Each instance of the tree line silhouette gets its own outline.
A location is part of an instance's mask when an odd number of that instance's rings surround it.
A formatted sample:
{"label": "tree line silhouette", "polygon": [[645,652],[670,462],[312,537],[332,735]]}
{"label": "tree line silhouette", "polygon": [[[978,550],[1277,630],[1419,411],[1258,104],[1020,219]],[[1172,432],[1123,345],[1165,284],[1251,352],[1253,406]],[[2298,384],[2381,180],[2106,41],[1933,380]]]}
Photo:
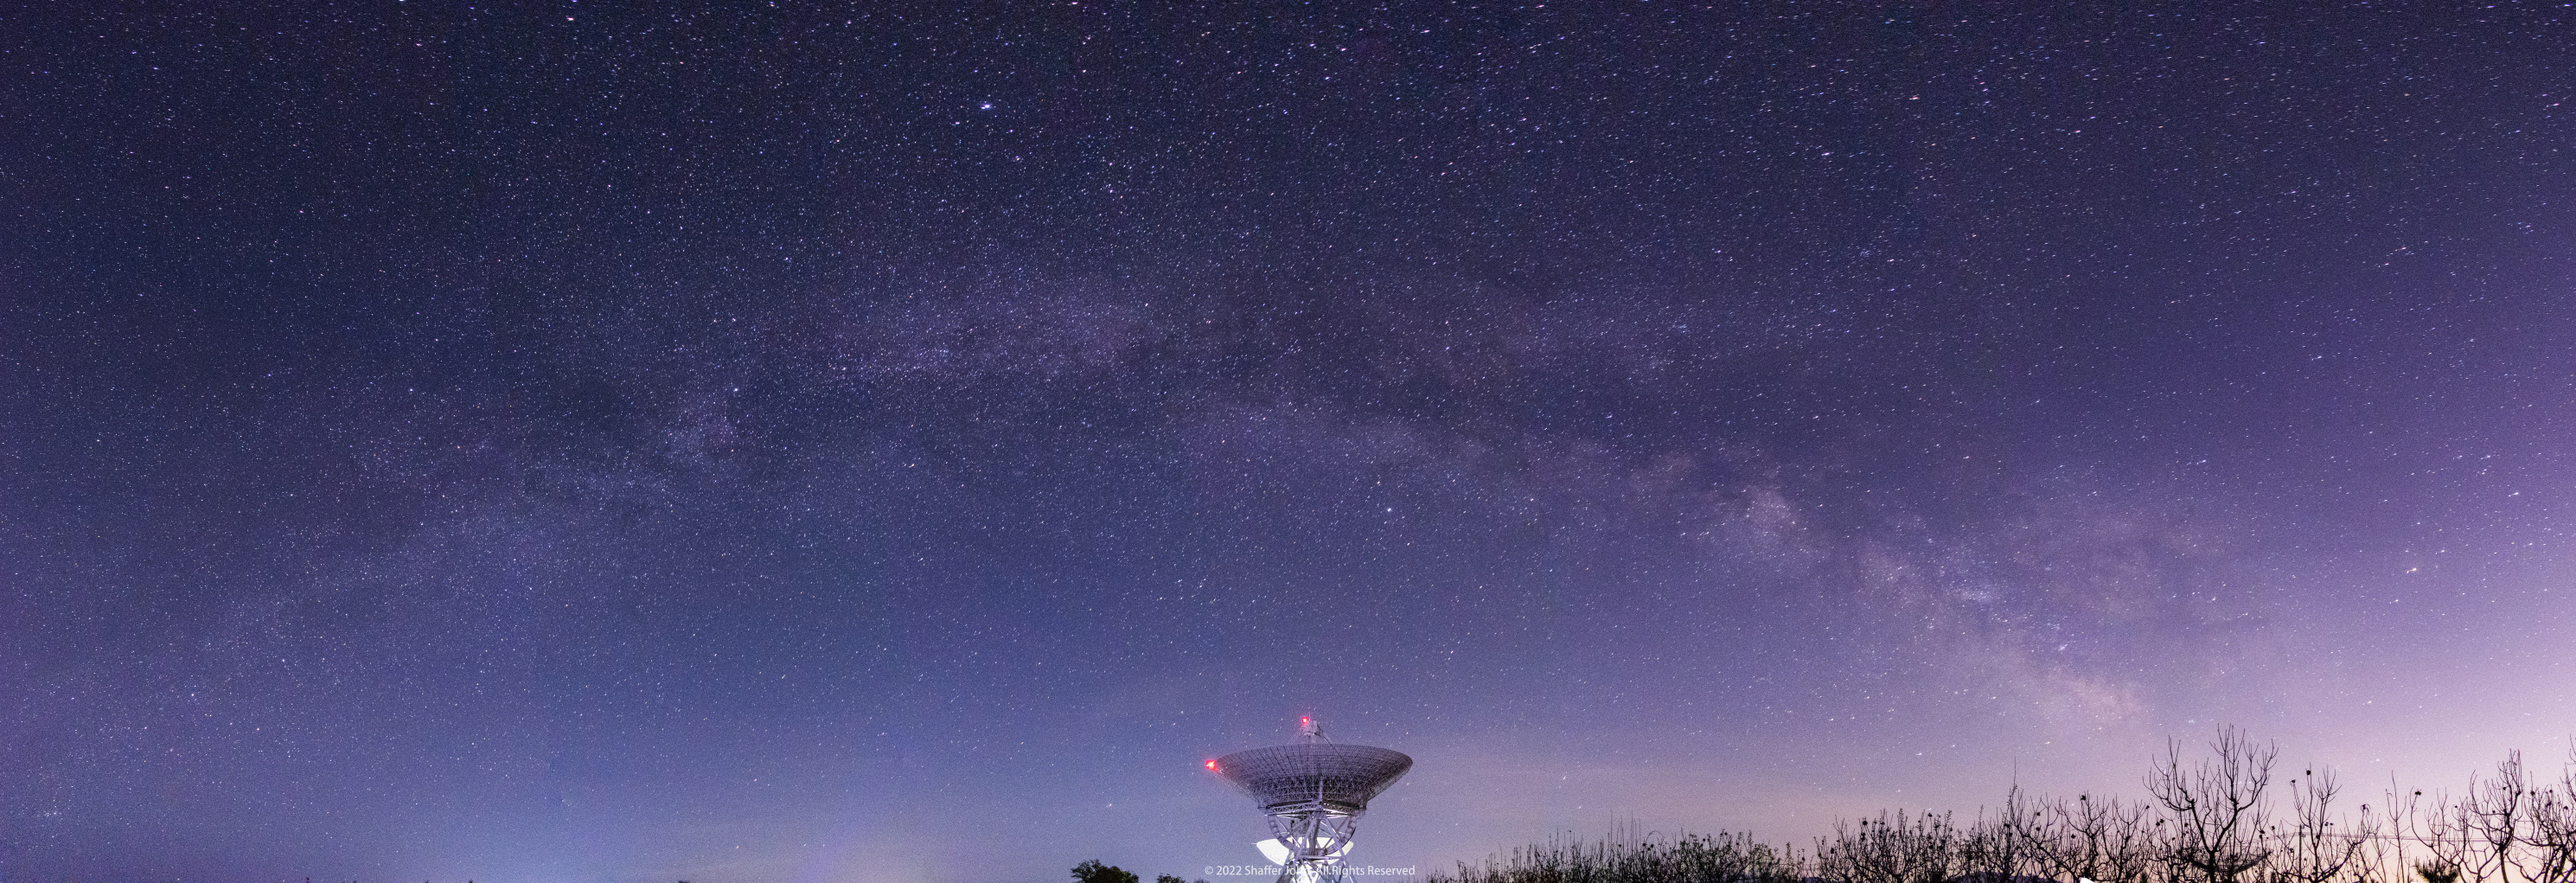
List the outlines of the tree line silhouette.
{"label": "tree line silhouette", "polygon": [[2015,786],[1999,806],[1962,823],[1949,814],[1890,812],[1837,825],[1807,849],[1758,843],[1750,835],[1612,836],[1590,843],[1556,838],[1429,878],[1424,883],[2317,883],[2576,883],[2576,748],[2556,781],[2535,780],[2516,751],[2457,796],[2391,789],[2386,799],[2343,811],[2341,785],[2329,770],[2276,775],[2277,748],[2229,727],[2220,729],[2207,755],[2189,758],[2175,741],[2146,776],[2143,799],[2080,794],[2071,800],[2030,797]]}

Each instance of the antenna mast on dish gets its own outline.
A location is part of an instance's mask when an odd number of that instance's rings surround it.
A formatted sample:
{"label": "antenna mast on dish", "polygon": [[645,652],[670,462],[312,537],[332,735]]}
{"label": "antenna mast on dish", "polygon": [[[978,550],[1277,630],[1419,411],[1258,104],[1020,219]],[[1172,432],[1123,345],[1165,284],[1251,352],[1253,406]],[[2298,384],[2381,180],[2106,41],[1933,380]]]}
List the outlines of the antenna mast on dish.
{"label": "antenna mast on dish", "polygon": [[1277,883],[1343,883],[1340,862],[1349,849],[1367,802],[1400,779],[1413,765],[1409,756],[1387,749],[1329,742],[1311,716],[1301,718],[1297,743],[1242,750],[1207,762],[1208,767],[1252,796],[1263,812],[1276,838],[1256,845],[1283,870]]}

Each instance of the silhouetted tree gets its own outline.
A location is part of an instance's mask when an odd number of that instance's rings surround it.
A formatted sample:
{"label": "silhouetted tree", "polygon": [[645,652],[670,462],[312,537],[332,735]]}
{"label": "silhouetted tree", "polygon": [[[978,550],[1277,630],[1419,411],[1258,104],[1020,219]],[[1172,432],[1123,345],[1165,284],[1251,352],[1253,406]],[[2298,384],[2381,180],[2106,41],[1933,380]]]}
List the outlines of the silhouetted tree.
{"label": "silhouetted tree", "polygon": [[2378,836],[2376,819],[2364,812],[2349,831],[2336,832],[2333,805],[2340,786],[2331,771],[2307,770],[2289,782],[2292,823],[2290,829],[2271,832],[2278,845],[2270,875],[2278,883],[2327,883],[2346,877],[2348,872],[2358,871],[2365,845]]}
{"label": "silhouetted tree", "polygon": [[2269,836],[2271,806],[2266,798],[2277,748],[2258,744],[2233,727],[2224,727],[2212,745],[2216,756],[2186,768],[2178,741],[2169,741],[2166,759],[2146,777],[2146,787],[2170,824],[2168,857],[2176,876],[2195,883],[2236,883],[2244,874],[2269,860],[2276,845]]}
{"label": "silhouetted tree", "polygon": [[2530,815],[2532,827],[2531,843],[2540,854],[2531,876],[2539,883],[2563,883],[2576,879],[2576,741],[2571,741],[2569,763],[2555,787],[2543,789],[2533,803]]}
{"label": "silhouetted tree", "polygon": [[1960,832],[1953,826],[1948,815],[1923,814],[1918,817],[1883,812],[1875,819],[1862,819],[1852,827],[1838,821],[1833,837],[1818,840],[1816,856],[1819,876],[1846,883],[1945,883],[1959,869]]}
{"label": "silhouetted tree", "polygon": [[1079,883],[1139,883],[1139,875],[1114,866],[1108,866],[1095,859],[1086,861],[1073,867],[1072,876]]}
{"label": "silhouetted tree", "polygon": [[2145,880],[2160,848],[2153,838],[2158,827],[2149,821],[2149,806],[2123,803],[2113,798],[2096,799],[2090,795],[2080,795],[2072,802],[2061,799],[2040,806],[2041,825],[2033,838],[2033,850],[2039,855],[2039,876],[2062,881],[2092,880],[2107,883],[2128,883]]}

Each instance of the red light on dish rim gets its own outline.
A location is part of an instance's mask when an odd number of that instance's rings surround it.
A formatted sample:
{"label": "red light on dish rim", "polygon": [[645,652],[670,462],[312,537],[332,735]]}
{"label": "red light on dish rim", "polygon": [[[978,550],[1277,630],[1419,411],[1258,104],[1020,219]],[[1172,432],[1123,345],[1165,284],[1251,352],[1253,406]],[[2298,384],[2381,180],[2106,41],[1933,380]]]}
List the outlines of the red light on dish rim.
{"label": "red light on dish rim", "polygon": [[1214,760],[1209,760],[1205,762],[1206,768],[1212,771],[1216,770],[1218,766],[1217,762]]}

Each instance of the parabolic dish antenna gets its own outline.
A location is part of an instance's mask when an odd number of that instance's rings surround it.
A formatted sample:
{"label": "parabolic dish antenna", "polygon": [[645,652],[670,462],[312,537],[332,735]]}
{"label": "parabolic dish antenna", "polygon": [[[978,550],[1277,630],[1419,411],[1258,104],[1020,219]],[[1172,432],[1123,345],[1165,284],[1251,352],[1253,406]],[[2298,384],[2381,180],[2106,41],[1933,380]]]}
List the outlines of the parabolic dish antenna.
{"label": "parabolic dish antenna", "polygon": [[1413,765],[1410,757],[1388,749],[1329,742],[1311,718],[1302,719],[1298,742],[1237,751],[1207,762],[1207,767],[1252,796],[1267,819],[1276,839],[1256,844],[1273,863],[1283,865],[1279,883],[1326,883],[1341,880],[1338,864],[1349,849],[1368,802],[1399,780]]}

